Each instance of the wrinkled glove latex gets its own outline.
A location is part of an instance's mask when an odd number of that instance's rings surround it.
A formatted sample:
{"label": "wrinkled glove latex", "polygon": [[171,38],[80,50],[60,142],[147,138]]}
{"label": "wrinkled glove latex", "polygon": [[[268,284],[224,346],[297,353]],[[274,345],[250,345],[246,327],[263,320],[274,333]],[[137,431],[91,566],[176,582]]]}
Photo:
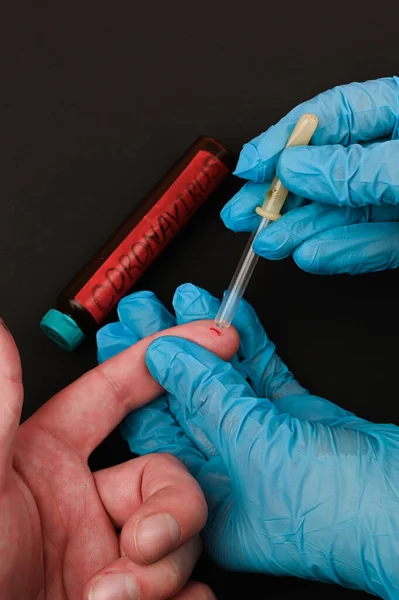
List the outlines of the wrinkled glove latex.
{"label": "wrinkled glove latex", "polygon": [[[399,78],[394,77],[336,87],[297,107],[278,123],[243,147],[235,174],[249,181],[223,209],[222,218],[226,226],[235,231],[252,231],[259,221],[254,208],[262,203],[275,171],[293,195],[288,200],[284,216],[264,230],[257,238],[254,248],[257,253],[268,259],[282,259],[292,254],[297,264],[304,270],[315,274],[362,273],[397,267],[399,260]],[[319,118],[319,125],[312,139],[311,146],[282,150],[299,117],[306,112],[312,112]]]}
{"label": "wrinkled glove latex", "polygon": [[[361,419],[324,399],[312,395],[299,384],[279,358],[251,307],[242,301],[234,322],[242,340],[237,357],[229,364],[196,344],[177,338],[161,338],[152,343],[147,352],[147,364],[153,376],[168,391],[153,403],[131,414],[123,423],[123,434],[134,453],[170,452],[183,461],[202,486],[209,506],[209,519],[204,534],[207,549],[216,562],[229,569],[292,576],[337,583],[350,588],[360,588],[385,598],[399,598],[399,428],[393,425],[377,425]],[[105,360],[143,337],[174,324],[214,317],[220,303],[205,291],[188,284],[177,289],[174,300],[175,318],[170,314],[153,294],[142,292],[126,298],[119,305],[120,322],[104,327],[98,334],[99,361]]]}

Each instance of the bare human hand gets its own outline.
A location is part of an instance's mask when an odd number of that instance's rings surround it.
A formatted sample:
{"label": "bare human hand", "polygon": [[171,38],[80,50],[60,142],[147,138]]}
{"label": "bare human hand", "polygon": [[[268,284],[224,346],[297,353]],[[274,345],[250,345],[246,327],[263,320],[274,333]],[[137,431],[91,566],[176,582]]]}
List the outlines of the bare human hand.
{"label": "bare human hand", "polygon": [[[207,513],[205,501],[198,485],[181,463],[169,455],[148,455],[93,474],[87,464],[88,456],[128,413],[156,397],[161,390],[151,377],[144,363],[145,351],[153,336],[144,340],[88,373],[52,398],[23,425],[19,426],[23,395],[21,368],[18,352],[11,335],[0,320],[0,581],[1,597],[8,600],[110,600],[170,598],[177,600],[204,600],[213,597],[212,592],[201,583],[186,584],[202,549],[198,534],[205,524]],[[184,337],[203,345],[227,360],[237,351],[238,335],[231,327],[220,337],[209,331],[210,322],[202,321],[181,326],[161,333]]]}

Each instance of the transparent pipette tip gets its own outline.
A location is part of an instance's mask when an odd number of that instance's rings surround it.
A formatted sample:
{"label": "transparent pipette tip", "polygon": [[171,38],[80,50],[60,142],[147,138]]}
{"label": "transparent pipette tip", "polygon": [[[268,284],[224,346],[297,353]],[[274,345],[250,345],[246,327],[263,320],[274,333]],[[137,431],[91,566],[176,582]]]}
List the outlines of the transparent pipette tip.
{"label": "transparent pipette tip", "polygon": [[215,324],[217,328],[221,329],[228,328],[232,323],[235,314],[242,296],[243,295],[234,290],[228,290],[225,295],[222,302],[219,310],[215,318]]}
{"label": "transparent pipette tip", "polygon": [[253,249],[253,243],[258,233],[266,227],[270,222],[268,218],[262,218],[258,227],[253,233],[249,239],[238,266],[234,274],[229,287],[224,297],[219,310],[215,318],[215,326],[221,329],[229,327],[232,323],[235,314],[246,289],[259,258],[255,253]]}
{"label": "transparent pipette tip", "polygon": [[227,328],[231,325],[232,319],[228,318],[224,318],[223,316],[219,317],[217,316],[215,319],[215,324],[218,329],[222,329]]}
{"label": "transparent pipette tip", "polygon": [[215,319],[215,324],[218,329],[222,329],[227,328],[232,324],[226,320]]}

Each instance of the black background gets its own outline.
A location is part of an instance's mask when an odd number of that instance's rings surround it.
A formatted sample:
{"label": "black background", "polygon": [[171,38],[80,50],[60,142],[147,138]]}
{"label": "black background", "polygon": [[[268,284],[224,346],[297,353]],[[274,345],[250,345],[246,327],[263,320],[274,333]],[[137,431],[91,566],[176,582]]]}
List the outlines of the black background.
{"label": "black background", "polygon": [[[243,143],[267,128],[298,103],[334,85],[398,74],[397,20],[385,2],[383,11],[361,9],[363,3],[273,4],[248,0],[235,8],[231,2],[121,2],[12,2],[3,13],[1,29],[0,160],[0,312],[16,338],[22,356],[26,394],[24,419],[54,393],[96,364],[94,339],[70,355],[57,348],[39,331],[39,322],[69,279],[193,140],[204,133],[217,137],[238,154]],[[396,343],[399,331],[395,288],[399,275],[395,271],[356,277],[316,277],[301,272],[290,260],[260,263],[247,294],[284,359],[304,386],[369,419],[399,423]],[[218,217],[219,210],[241,183],[232,177],[149,271],[136,289],[151,288],[169,305],[174,291],[179,284],[190,280],[219,296],[227,284],[247,237],[226,231]],[[244,594],[259,598],[287,598],[302,592],[312,599],[326,593],[342,598],[360,598],[363,594],[311,583],[262,577],[226,575],[204,562],[198,573],[213,585],[220,598],[239,598]],[[129,456],[116,431],[92,457],[93,469],[113,464]]]}

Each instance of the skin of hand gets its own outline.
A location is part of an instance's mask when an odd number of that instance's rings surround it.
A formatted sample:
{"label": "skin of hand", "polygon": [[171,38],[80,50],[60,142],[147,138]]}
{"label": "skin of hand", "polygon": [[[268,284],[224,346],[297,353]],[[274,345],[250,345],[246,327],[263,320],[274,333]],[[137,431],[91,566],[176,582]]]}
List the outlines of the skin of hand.
{"label": "skin of hand", "polygon": [[[362,273],[398,267],[399,263],[399,144],[399,78],[392,77],[378,80],[339,86],[320,95],[296,107],[278,123],[243,147],[235,174],[249,181],[224,208],[221,215],[226,226],[235,231],[251,231],[260,223],[254,209],[263,202],[275,171],[290,193],[281,219],[271,224],[258,235],[254,248],[259,255],[272,260],[282,259],[292,255],[299,267],[308,272],[316,274]],[[309,147],[283,148],[299,117],[305,112],[312,112],[319,118],[319,124]]]}
{"label": "skin of hand", "polygon": [[[193,342],[163,336],[149,346],[145,359],[153,376],[166,391],[159,399],[128,416],[123,425],[123,433],[133,452],[144,455],[149,452],[170,452],[182,460],[201,485],[208,503],[209,517],[203,536],[208,552],[223,568],[333,582],[391,599],[399,598],[399,427],[370,423],[322,398],[312,395],[299,384],[278,356],[251,307],[242,301],[233,322],[241,338],[238,354],[228,363]],[[153,294],[142,292],[124,299],[119,309],[120,322],[104,328],[98,335],[99,358],[104,361],[149,333],[172,324],[214,317],[220,303],[205,291],[188,284],[177,289],[174,300],[174,318]]]}
{"label": "skin of hand", "polygon": [[[201,489],[183,465],[174,456],[159,454],[135,459],[115,467],[92,473],[87,464],[88,456],[128,413],[155,397],[162,391],[149,374],[144,358],[146,349],[153,338],[146,340],[86,374],[51,399],[28,420],[19,427],[23,395],[21,367],[18,352],[11,335],[0,320],[0,531],[0,581],[1,597],[11,600],[109,600],[173,598],[177,600],[204,600],[214,598],[212,592],[201,583],[186,584],[201,551],[198,533],[206,522],[207,508]],[[236,331],[222,338],[210,334],[208,323],[198,323],[170,330],[170,335],[181,335],[200,342],[227,359],[234,353],[239,345]]]}

